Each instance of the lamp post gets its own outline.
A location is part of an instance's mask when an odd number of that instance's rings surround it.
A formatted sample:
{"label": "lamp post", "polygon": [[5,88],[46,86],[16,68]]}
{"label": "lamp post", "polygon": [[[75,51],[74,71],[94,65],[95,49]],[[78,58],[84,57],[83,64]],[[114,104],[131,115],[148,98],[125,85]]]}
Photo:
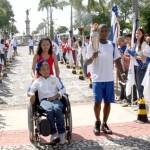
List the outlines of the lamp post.
{"label": "lamp post", "polygon": [[[71,20],[70,25],[70,30],[72,31],[72,35],[73,35],[73,15],[72,8],[72,4],[71,6],[71,12],[70,16],[71,14],[70,19],[71,19],[70,22]],[[71,37],[72,37],[73,36],[71,36]]]}
{"label": "lamp post", "polygon": [[138,0],[132,0],[132,9],[133,13],[137,16],[135,17],[138,18]]}

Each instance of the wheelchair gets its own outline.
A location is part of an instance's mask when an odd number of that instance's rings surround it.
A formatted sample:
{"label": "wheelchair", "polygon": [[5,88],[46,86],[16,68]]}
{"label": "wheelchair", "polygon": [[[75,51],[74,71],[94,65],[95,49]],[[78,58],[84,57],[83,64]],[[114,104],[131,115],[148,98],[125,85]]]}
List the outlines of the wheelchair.
{"label": "wheelchair", "polygon": [[[45,111],[40,105],[38,97],[38,92],[35,93],[36,98],[35,103],[32,105],[29,101],[28,110],[28,124],[29,138],[32,143],[36,145],[34,146],[42,146],[47,145],[56,146],[60,141],[60,139],[56,139],[55,141],[44,143],[42,141],[42,136],[44,136],[45,137],[50,135],[50,124],[48,118],[47,120],[47,115]],[[68,145],[69,144],[72,138],[72,119],[71,108],[69,100],[69,96],[68,94],[64,94],[60,100],[64,106],[63,112],[65,125],[66,133],[66,140],[68,141]]]}

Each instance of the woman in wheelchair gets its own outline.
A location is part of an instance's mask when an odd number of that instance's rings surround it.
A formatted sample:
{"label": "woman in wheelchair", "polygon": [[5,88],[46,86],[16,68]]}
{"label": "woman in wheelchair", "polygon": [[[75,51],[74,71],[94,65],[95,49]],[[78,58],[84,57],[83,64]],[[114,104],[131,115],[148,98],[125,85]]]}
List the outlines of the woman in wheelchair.
{"label": "woman in wheelchair", "polygon": [[[32,84],[28,93],[29,96],[35,95],[34,94],[37,90],[40,103],[40,106],[45,110],[47,115],[47,119],[50,121],[51,131],[51,141],[55,140],[56,137],[57,139],[57,131],[58,129],[58,131],[60,139],[60,143],[63,144],[66,142],[65,135],[65,127],[64,123],[63,112],[62,111],[64,106],[63,105],[59,99],[66,91],[65,88],[62,83],[58,78],[54,76],[49,74],[49,67],[48,63],[44,60],[40,60],[36,65],[36,69],[38,73],[40,76],[38,79],[34,80]],[[57,130],[56,130],[55,123],[56,121],[57,128]]]}

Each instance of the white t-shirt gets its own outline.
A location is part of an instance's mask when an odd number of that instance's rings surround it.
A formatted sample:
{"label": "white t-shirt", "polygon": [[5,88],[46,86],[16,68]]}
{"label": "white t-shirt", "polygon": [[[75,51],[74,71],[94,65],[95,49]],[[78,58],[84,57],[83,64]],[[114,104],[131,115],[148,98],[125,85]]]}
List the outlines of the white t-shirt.
{"label": "white t-shirt", "polygon": [[[143,50],[144,52],[145,48],[148,44],[144,41],[141,46],[141,50],[139,51],[138,52],[138,48],[137,44],[135,50],[137,55],[140,56],[144,55],[143,54]],[[134,60],[134,64],[135,66],[139,66],[135,58]],[[142,61],[143,63],[147,61]]]}
{"label": "white t-shirt", "polygon": [[[94,61],[92,63],[91,68],[91,72],[92,82],[105,82],[114,81],[114,76],[113,69],[114,65],[113,60],[115,60],[119,58],[120,56],[119,52],[116,46],[114,50],[114,48],[111,42],[109,40],[107,44],[103,44],[99,43],[99,48],[98,52],[99,50],[98,58],[94,59]],[[87,59],[91,58],[94,51],[92,47],[92,43],[90,43],[88,47],[87,54]]]}
{"label": "white t-shirt", "polygon": [[13,39],[12,44],[14,47],[17,47],[17,40],[15,39]]}
{"label": "white t-shirt", "polygon": [[87,54],[86,48],[87,47],[83,46],[79,48],[78,55],[80,57],[82,55],[84,61],[86,58],[86,52]]}
{"label": "white t-shirt", "polygon": [[146,57],[150,57],[150,46],[148,45],[147,45],[144,50],[143,53]]}
{"label": "white t-shirt", "polygon": [[33,39],[30,39],[28,40],[29,46],[34,46],[34,40]]}
{"label": "white t-shirt", "polygon": [[5,48],[4,44],[0,44],[0,52],[1,54],[5,54],[4,49]]}
{"label": "white t-shirt", "polygon": [[57,77],[51,75],[51,76],[46,79],[43,77],[42,76],[35,80],[34,81],[31,86],[29,92],[30,93],[35,93],[33,92],[38,91],[39,100],[41,101],[43,98],[47,98],[52,97],[56,95],[58,93],[62,96],[66,91],[65,87],[63,85]]}

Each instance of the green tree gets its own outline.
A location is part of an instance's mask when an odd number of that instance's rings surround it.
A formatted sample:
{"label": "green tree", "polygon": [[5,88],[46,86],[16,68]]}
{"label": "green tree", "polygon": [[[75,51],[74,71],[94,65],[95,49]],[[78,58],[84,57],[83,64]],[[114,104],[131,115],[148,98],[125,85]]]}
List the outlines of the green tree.
{"label": "green tree", "polygon": [[56,29],[59,33],[66,33],[69,29],[65,26],[61,26]]}
{"label": "green tree", "polygon": [[6,13],[7,14],[0,16],[0,29],[1,27],[4,31],[10,23],[11,22],[9,22],[12,17],[14,17],[14,13],[13,13],[11,4],[6,0],[0,0],[0,7],[4,9],[0,9],[5,11],[2,11]]}
{"label": "green tree", "polygon": [[5,16],[6,14],[6,10],[1,7],[0,8],[0,16]]}
{"label": "green tree", "polygon": [[140,0],[139,3],[139,13],[140,11],[139,15],[140,13],[139,18],[139,26],[142,26],[145,31],[145,32],[150,34],[150,1],[148,0]]}
{"label": "green tree", "polygon": [[[52,11],[53,6],[55,8],[61,8],[61,6],[59,4],[58,0],[40,0],[38,9],[39,11],[44,9],[45,7],[47,11],[47,20],[48,24],[47,22],[48,26],[48,32],[50,28],[50,33],[49,33],[51,38],[53,38],[54,33],[53,22],[52,13],[53,9]],[[49,17],[50,18],[50,22],[49,19]],[[49,16],[50,13],[50,17]]]}

